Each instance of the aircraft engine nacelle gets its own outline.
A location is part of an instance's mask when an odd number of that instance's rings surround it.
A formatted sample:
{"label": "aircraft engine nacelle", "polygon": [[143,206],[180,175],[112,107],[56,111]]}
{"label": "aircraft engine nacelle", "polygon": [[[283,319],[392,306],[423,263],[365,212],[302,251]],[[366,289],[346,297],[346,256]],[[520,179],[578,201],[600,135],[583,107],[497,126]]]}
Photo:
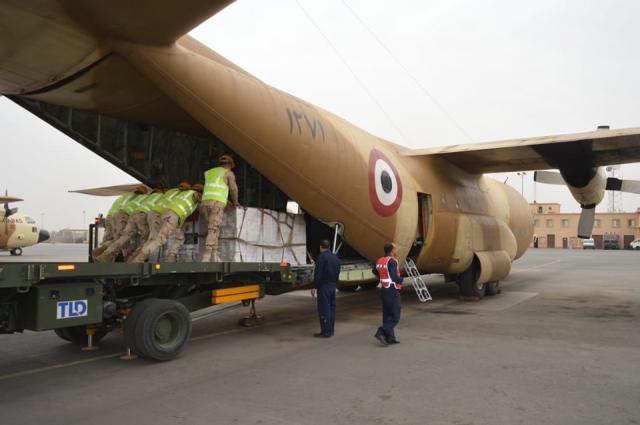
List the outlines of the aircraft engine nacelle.
{"label": "aircraft engine nacelle", "polygon": [[500,281],[508,275],[511,269],[512,260],[509,254],[503,250],[493,251],[475,252],[475,260],[477,261],[479,270],[476,279],[477,284]]}
{"label": "aircraft engine nacelle", "polygon": [[583,207],[590,207],[598,205],[604,198],[607,185],[607,177],[604,168],[598,167],[595,171],[595,173],[588,182],[587,184],[580,187],[574,186],[571,178],[565,178],[567,185],[575,200]]}

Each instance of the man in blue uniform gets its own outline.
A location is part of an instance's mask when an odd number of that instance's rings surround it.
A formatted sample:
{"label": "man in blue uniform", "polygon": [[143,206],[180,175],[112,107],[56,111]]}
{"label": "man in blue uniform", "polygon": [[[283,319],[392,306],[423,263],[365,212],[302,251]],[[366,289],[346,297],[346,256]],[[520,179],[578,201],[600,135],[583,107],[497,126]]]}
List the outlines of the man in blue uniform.
{"label": "man in blue uniform", "polygon": [[340,262],[336,255],[329,250],[331,246],[329,240],[322,240],[320,246],[320,254],[316,260],[314,272],[314,287],[311,291],[312,296],[317,298],[317,306],[321,329],[320,333],[314,334],[314,337],[321,337],[328,338],[334,335],[334,331],[336,307],[336,288],[340,271]]}
{"label": "man in blue uniform", "polygon": [[400,319],[401,304],[400,293],[401,286],[403,279],[400,275],[399,264],[396,255],[396,248],[393,243],[389,243],[384,246],[384,256],[378,259],[373,269],[373,273],[379,277],[381,286],[381,294],[383,317],[383,324],[378,329],[374,336],[383,346],[400,343],[395,337],[394,328],[398,323]]}

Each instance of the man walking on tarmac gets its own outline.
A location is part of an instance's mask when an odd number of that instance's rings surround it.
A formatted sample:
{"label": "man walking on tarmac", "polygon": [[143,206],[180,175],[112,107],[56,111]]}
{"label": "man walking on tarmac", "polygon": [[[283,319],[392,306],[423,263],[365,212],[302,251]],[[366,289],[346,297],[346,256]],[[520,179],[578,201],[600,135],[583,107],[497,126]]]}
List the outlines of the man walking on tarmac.
{"label": "man walking on tarmac", "polygon": [[239,207],[238,198],[238,188],[236,182],[235,175],[232,170],[235,166],[233,158],[229,155],[223,155],[218,159],[219,165],[205,172],[205,184],[200,209],[201,215],[207,226],[207,234],[204,251],[202,255],[201,262],[220,261],[218,253],[218,242],[220,231],[220,226],[229,197],[234,207]]}
{"label": "man walking on tarmac", "polygon": [[401,304],[400,291],[403,279],[400,275],[399,264],[396,255],[396,247],[393,243],[389,243],[384,246],[384,256],[378,259],[373,269],[373,273],[379,277],[381,286],[381,296],[383,316],[383,324],[378,329],[374,336],[383,346],[399,343],[394,332],[394,328],[398,323],[400,319]]}
{"label": "man walking on tarmac", "polygon": [[147,189],[143,184],[134,190],[136,191],[124,193],[115,200],[110,209],[107,215],[107,219],[105,225],[105,234],[101,245],[92,252],[92,256],[95,258],[101,254],[116,240],[121,236],[128,222],[129,216],[128,212],[124,207],[139,194],[146,193]]}
{"label": "man walking on tarmac", "polygon": [[196,209],[201,196],[198,190],[202,190],[202,185],[197,184],[192,187],[188,182],[182,182],[177,188],[171,189],[165,193],[160,202],[163,210],[161,217],[162,224],[155,238],[149,238],[137,255],[133,257],[132,262],[145,262],[148,258],[150,254],[155,252],[173,236],[174,241],[168,248],[165,257],[165,262],[175,262],[177,258],[177,254],[184,243],[185,237],[182,227],[187,219]]}
{"label": "man walking on tarmac", "polygon": [[336,289],[340,271],[340,262],[338,258],[331,250],[331,246],[329,240],[322,240],[320,246],[320,254],[316,260],[314,272],[314,287],[311,291],[312,296],[317,298],[317,306],[321,330],[320,333],[315,333],[313,337],[328,338],[334,335],[335,318],[336,310]]}

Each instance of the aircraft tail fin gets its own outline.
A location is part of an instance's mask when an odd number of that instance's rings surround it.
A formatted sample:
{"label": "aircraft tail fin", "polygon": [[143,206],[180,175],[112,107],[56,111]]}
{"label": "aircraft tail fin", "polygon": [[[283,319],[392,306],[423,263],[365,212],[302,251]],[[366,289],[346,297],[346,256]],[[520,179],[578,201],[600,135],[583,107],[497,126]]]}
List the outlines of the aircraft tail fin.
{"label": "aircraft tail fin", "polygon": [[173,1],[143,0],[113,0],[109,1],[99,0],[84,0],[80,2],[73,0],[63,0],[62,3],[68,14],[91,31],[105,37],[151,45],[163,45],[170,44],[210,17],[216,14],[235,0],[183,0],[179,2]]}

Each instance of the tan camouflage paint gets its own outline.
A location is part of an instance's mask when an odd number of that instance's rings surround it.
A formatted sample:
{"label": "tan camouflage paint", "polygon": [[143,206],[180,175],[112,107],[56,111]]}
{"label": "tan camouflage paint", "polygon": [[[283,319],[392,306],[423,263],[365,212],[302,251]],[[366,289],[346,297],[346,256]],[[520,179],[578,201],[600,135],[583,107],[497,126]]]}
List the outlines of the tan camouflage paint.
{"label": "tan camouflage paint", "polygon": [[4,250],[8,250],[16,248],[23,248],[37,244],[40,230],[36,224],[28,224],[26,221],[26,216],[19,213],[15,213],[8,217],[4,217],[4,211],[0,211],[0,249]]}
{"label": "tan camouflage paint", "polygon": [[[494,275],[504,274],[506,257],[510,262],[525,253],[532,237],[532,219],[526,202],[515,190],[480,174],[465,172],[453,163],[472,171],[474,157],[461,147],[426,154],[407,150],[369,134],[330,112],[269,86],[192,38],[179,36],[229,2],[187,1],[189,5],[115,1],[108,4],[94,1],[70,2],[41,1],[36,4],[14,0],[3,0],[0,22],[6,29],[0,47],[12,46],[13,57],[0,52],[0,93],[18,95],[50,86],[103,58],[102,62],[67,84],[28,96],[46,102],[99,112],[128,120],[200,133],[211,132],[220,138],[312,215],[324,221],[343,223],[346,241],[370,260],[379,257],[383,243],[393,240],[397,243],[401,257],[407,254],[413,243],[418,225],[418,193],[430,194],[432,203],[431,224],[424,247],[417,261],[420,271],[453,273],[465,270],[476,255]],[[372,206],[369,190],[370,156],[373,150],[381,152],[395,168],[402,185],[402,200],[394,214],[382,217]],[[526,160],[533,150],[505,150],[510,169],[528,169]],[[540,144],[569,140],[556,137],[534,142]],[[478,158],[485,162],[501,157],[490,153]],[[140,24],[132,26],[112,24],[132,21],[131,17]],[[514,141],[503,148],[524,145],[526,141]],[[159,16],[172,16],[171,21],[156,22]],[[629,138],[639,132],[634,130],[620,136]],[[146,7],[154,7],[154,15],[145,13]],[[442,154],[457,154],[448,162]]]}

